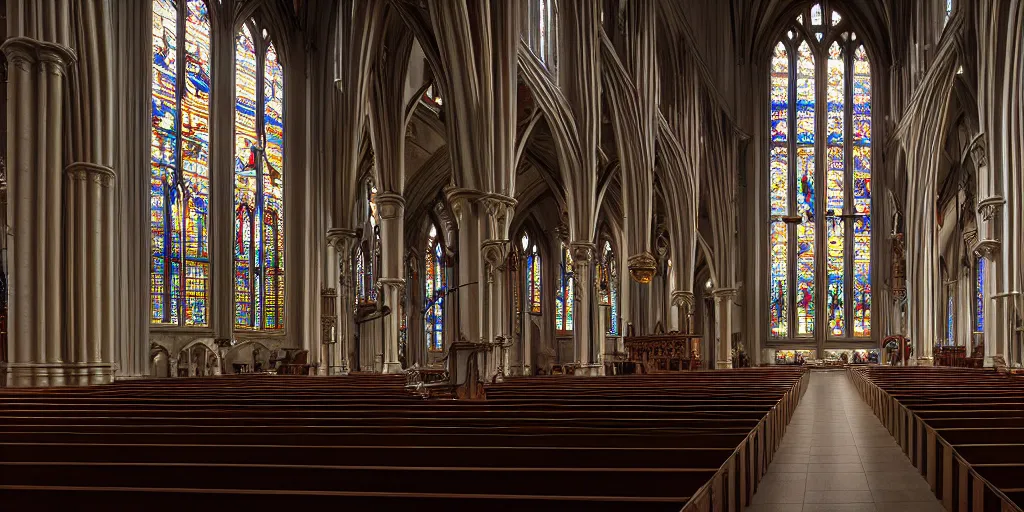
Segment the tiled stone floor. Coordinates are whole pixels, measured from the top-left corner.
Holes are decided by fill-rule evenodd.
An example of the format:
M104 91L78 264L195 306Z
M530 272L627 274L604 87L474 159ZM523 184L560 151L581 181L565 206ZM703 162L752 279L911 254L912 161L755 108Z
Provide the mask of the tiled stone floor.
M940 512L944 510L924 479L912 465L858 394L843 371L816 371L811 374L810 385L801 401L787 430L784 439L754 497L749 512Z

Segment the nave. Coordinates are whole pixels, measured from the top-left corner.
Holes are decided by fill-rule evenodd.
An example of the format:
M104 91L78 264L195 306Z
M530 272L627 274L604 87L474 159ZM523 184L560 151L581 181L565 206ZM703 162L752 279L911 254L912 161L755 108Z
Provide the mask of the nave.
M932 493L926 480L922 477L858 393L844 370L811 372L808 388L795 412L777 452L753 499L750 512L889 512L942 512L942 506Z

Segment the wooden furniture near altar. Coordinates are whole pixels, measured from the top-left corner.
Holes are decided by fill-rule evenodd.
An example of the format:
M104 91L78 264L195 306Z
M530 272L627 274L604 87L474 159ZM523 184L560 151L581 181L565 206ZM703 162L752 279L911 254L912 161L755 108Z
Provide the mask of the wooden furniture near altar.
M628 362L636 363L636 373L665 372L695 370L700 369L702 365L700 354L701 335L673 333L645 336L631 336L624 339Z
M311 366L308 362L309 350L302 349L294 352L286 352L286 356L278 366L277 371L278 375L309 375Z

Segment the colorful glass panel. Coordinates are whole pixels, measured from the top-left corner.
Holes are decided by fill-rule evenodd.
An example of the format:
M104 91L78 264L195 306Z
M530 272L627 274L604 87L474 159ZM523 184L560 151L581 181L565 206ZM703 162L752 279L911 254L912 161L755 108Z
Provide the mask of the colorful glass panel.
M770 155L769 186L771 223L769 229L770 286L769 307L769 332L772 337L784 337L788 335L789 301L790 294L788 260L789 252L789 227L780 217L789 215L790 178L788 142L790 138L789 96L790 92L790 60L785 44L779 41L773 54L771 66L771 139L773 144Z
M974 322L974 332L984 332L985 318L985 305L984 292L986 275L985 258L977 258L975 270L974 297L975 301Z
M537 250L536 246L533 246L532 251L527 258L527 275L528 296L530 303L530 314L541 314L541 258Z
M235 149L234 194L236 239L234 260L235 324L237 328L274 330L284 328L285 251L283 193L283 71L274 46L268 42L255 40L248 24L243 24L235 39Z
M435 227L431 226L424 257L424 320L425 338L427 349L433 351L440 351L444 350L443 337L443 329L444 313L443 309L446 284L443 253L440 241L437 236L437 231Z
M796 138L797 144L813 145L815 141L815 61L809 45L805 40L799 46L797 56L797 73L796 82L797 96L796 106L797 128Z
M854 252L852 269L853 333L855 337L871 336L871 255L872 251L871 186L871 78L870 65L864 46L858 46L853 55L852 100L852 119L853 209L859 216L855 218L853 225Z
M779 42L771 58L770 74L769 191L769 335L776 338L811 337L815 334L817 308L824 308L825 335L838 338L871 336L871 76L867 53L851 33L817 48L814 38L807 40L791 29L785 37L798 42L793 62L785 58L787 47ZM812 8L809 26L817 33L826 20L837 27L843 19L837 12L825 13L817 4ZM816 293L817 272L825 272L825 293ZM815 154L819 136L824 137L823 155ZM817 158L823 157L823 175L816 175ZM823 239L817 239L817 224L823 223ZM825 77L824 88L816 86L816 76ZM799 223L783 223L785 217L799 217ZM814 52L820 49L825 58L816 63ZM824 198L815 197L816 188L823 187ZM825 114L824 124L817 124L817 115ZM824 250L824 258L816 258L815 251ZM817 104L822 103L825 109L819 113ZM819 198L823 209L817 208Z
M845 263L846 247L845 243L846 225L843 217L846 191L846 180L844 147L845 87L845 69L844 56L837 42L833 42L829 49L826 90L827 116L828 165L826 180L827 238L826 268L827 274L826 317L829 336L841 337L846 335L845 300Z
M556 297L556 330L563 331L568 331L573 330L574 302L573 264L571 254L566 246L562 243L561 248L562 259L560 267L560 277L558 293Z
M354 275L355 277L355 298L356 304L360 304L366 301L366 264L364 253L361 246L357 247L354 259L355 269Z
M151 323L162 325L204 326L208 324L207 314L210 271L209 256L209 114L211 75L210 56L210 17L204 0L189 0L177 6L169 0L153 0L152 48L153 46L150 215L151 233ZM185 80L178 82L179 68L182 64ZM177 44L183 33L184 45Z
M950 346L954 345L955 339L954 323L955 315L955 307L953 294L951 290L947 290L946 335L946 344Z

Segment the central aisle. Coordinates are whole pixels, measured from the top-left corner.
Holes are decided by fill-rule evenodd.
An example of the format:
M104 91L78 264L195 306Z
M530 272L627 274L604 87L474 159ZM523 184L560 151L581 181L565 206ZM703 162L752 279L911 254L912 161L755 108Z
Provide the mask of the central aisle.
M787 430L784 439L753 499L753 506L747 509L754 512L817 512L821 511L940 512L944 510L924 479L912 465L886 430L859 396L843 371L812 371L809 387L801 401Z

